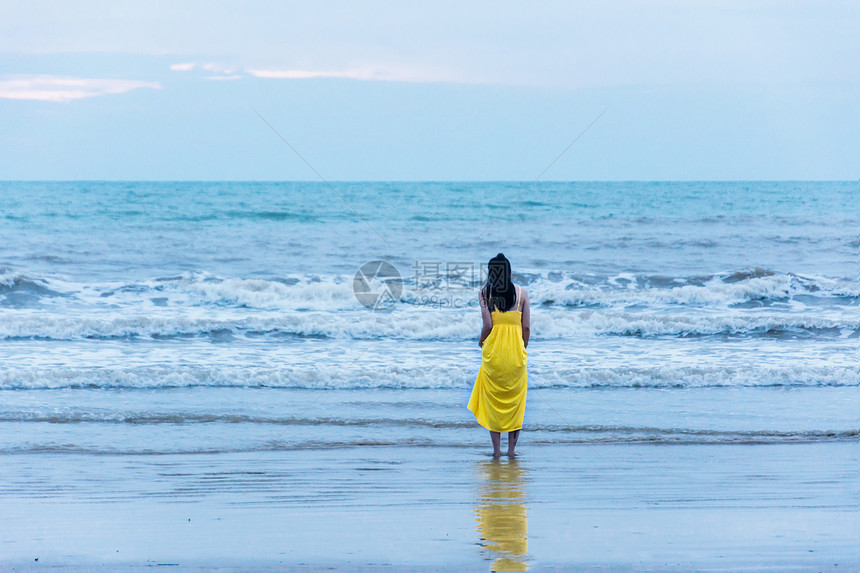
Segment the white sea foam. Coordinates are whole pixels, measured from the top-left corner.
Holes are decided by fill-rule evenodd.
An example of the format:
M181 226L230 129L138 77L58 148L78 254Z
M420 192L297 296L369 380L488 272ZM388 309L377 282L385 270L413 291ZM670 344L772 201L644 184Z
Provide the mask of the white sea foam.
M640 287L634 282L627 282L624 289L612 289L605 286L589 286L571 281L563 290L558 285L543 280L529 285L530 296L534 301L573 306L582 306L685 305L722 307L752 301L783 301L797 295L811 295L823 299L830 297L860 297L860 283L824 279L814 280L803 280L795 276L782 274L762 277L755 277L736 282L726 282L717 277L712 278L703 284L683 284L687 279L679 279L680 285L667 287L650 287L646 279ZM613 281L618 282L614 276Z
M0 301L9 296L0 326L0 339L42 339L65 340L116 338L209 337L218 339L246 336L276 338L285 336L360 339L460 340L472 338L481 325L474 288L418 289L406 283L401 299L390 312L373 312L363 307L354 295L352 277L330 276L290 277L278 280L219 278L206 273L188 273L133 283L82 284L60 278L30 277L4 269L0 279ZM625 272L605 279L593 277L564 277L559 273L535 274L527 281L532 310L532 335L539 340L589 336L679 337L720 335L737 336L853 336L860 331L860 319L855 311L860 285L855 281L781 274L757 270L699 278L639 277Z
M335 310L355 307L357 302L352 289L352 280L335 276L322 278L316 277L301 280L293 279L287 282L256 279L237 279L239 278L177 281L167 285L162 291L166 295L174 294L178 303L208 304L278 310L310 309L317 310Z
M116 311L93 313L82 316L60 316L16 310L5 313L0 326L0 339L51 339L55 340L186 337L214 337L243 336L277 338L285 336L360 339L456 340L472 339L480 328L480 318L475 310L438 310L421 308L391 312L343 311L335 313L313 312L265 312L241 314L234 310L217 312L159 313L135 316ZM680 314L586 309L582 310L547 309L532 313L532 333L536 340L607 335L653 337L728 335L733 336L799 336L822 335L840 337L855 336L860 330L860 317L849 310L824 313L733 313Z
M311 310L330 311L360 308L354 295L352 276L330 275L295 276L274 280L219 277L201 272L152 279L136 283L117 283L84 284L55 277L31 276L3 269L0 273L0 295L4 289L32 287L34 294L63 294L67 300L96 306L115 305L149 305L154 298L162 305L177 307L213 306L269 310ZM594 277L587 281L575 276L564 277L560 273L528 274L527 286L533 307L546 305L623 307L638 305L677 305L721 307L752 301L784 301L801 294L825 300L834 298L860 299L860 281L775 273L760 271L756 272L726 273L709 277L638 277L626 272L602 280ZM434 288L417 288L406 280L399 306L472 306L476 304L476 289L472 286L445 281Z
M11 367L0 371L0 389L112 388L145 389L201 387L245 388L250 387L324 389L400 388L407 389L469 389L477 372L473 364L407 365L392 363L362 364L360 368L335 361L320 361L313 364L266 368L243 366L193 366L171 365L89 369L70 367ZM675 388L720 387L819 386L860 386L860 366L739 366L726 368L717 366L656 366L603 368L575 367L562 363L546 363L530 367L529 387L533 389L550 388Z

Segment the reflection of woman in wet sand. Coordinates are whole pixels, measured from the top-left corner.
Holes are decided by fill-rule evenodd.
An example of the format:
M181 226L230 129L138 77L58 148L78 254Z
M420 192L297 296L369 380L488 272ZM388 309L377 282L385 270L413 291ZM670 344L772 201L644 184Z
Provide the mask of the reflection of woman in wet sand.
M480 465L482 481L480 488L480 496L476 512L477 529L482 541L482 546L489 550L495 559L491 571L506 572L517 572L526 571L528 567L526 562L528 549L527 532L527 517L524 487L525 481L522 469L514 459L506 463L495 461L486 461Z
M501 432L508 432L508 456L515 456L515 448L523 422L526 402L527 374L527 348L530 332L530 312L528 295L525 290L513 284L510 261L500 252L488 262L488 279L479 296L483 324L479 342L482 348L482 363L468 405L480 425L489 430L495 459L501 456Z

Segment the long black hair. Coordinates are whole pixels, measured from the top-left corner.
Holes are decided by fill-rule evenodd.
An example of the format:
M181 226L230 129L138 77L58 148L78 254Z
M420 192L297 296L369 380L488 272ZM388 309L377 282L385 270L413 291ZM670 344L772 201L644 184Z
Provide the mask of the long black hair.
M516 290L512 282L510 262L503 253L500 253L488 261L488 276L487 281L482 291L484 301L490 312L497 310L504 312L510 310L514 306Z

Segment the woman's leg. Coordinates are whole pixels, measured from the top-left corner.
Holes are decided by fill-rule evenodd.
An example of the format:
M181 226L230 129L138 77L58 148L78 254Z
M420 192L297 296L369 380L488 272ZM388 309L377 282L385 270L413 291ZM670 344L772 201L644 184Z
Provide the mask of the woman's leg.
M493 448L493 454L494 458L499 458L501 455L501 446L500 448L501 440L501 436L500 432L496 432L490 431L490 435Z
M507 455L511 457L515 457L515 449L519 434L521 430L516 430L508 433L508 450Z

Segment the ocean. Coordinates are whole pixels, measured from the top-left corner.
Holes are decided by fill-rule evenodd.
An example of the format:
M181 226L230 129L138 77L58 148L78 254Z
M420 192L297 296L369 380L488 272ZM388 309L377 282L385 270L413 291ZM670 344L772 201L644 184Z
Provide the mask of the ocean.
M503 251L512 262L515 282L528 289L532 311L528 400L521 452L547 444L589 444L596 455L615 444L781 444L858 441L860 428L860 186L857 182L336 182L0 182L0 454L140 455L244 453L372 447L450 447L489 452L489 439L464 407L480 363L478 294L489 258Z

